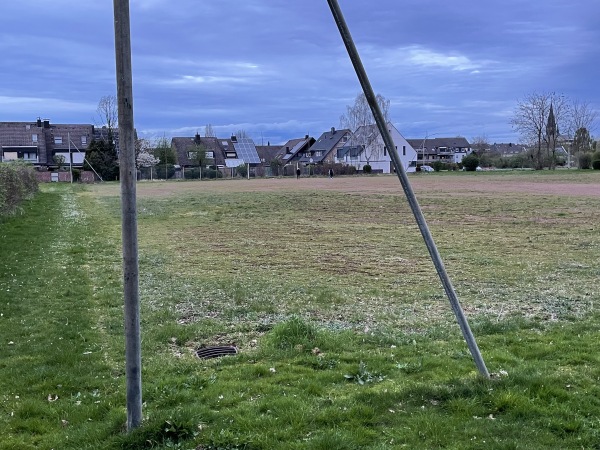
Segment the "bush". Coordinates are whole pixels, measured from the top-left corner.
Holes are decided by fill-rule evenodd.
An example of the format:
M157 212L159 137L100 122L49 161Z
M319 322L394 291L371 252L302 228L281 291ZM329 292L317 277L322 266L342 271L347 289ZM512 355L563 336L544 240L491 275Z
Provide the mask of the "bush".
M592 159L592 168L595 170L600 170L600 151L595 151L597 152L594 152L591 159Z
M479 165L479 159L475 154L471 153L463 158L462 160L462 164L465 170L468 171L475 171Z
M371 165L367 164L363 166L363 173L368 174L370 174L372 172L372 168Z
M27 199L33 197L38 190L38 184L33 167L19 162L13 162L9 163L0 163L0 216L7 216L15 213L22 202Z
M587 152L579 155L578 161L578 165L580 169L590 169L592 162L592 157L591 153Z
M246 178L248 174L248 168L246 164L241 164L236 168L236 172L240 177L245 178Z
M432 167L434 170L434 171L438 172L444 169L446 165L442 162L438 160L438 161L433 162Z
M166 168L164 164L163 165L159 165L154 168L155 172L155 178L162 179L168 179L173 177L175 173L175 169L173 165L167 165L167 167Z

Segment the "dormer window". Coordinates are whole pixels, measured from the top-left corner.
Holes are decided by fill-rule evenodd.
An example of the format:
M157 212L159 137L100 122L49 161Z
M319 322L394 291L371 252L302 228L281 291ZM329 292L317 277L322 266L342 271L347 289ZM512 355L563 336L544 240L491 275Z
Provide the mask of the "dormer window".
M62 138L61 136L55 136L54 138L54 142L55 144L59 144L59 145L63 143Z

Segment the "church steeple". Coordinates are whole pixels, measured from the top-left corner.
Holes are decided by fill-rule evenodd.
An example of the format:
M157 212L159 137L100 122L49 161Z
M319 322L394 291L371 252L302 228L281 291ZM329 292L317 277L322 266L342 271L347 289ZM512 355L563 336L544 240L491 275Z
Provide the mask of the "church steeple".
M553 109L553 104L551 103L548 119L546 127L546 135L549 139L553 139L555 141L558 135L558 129Z

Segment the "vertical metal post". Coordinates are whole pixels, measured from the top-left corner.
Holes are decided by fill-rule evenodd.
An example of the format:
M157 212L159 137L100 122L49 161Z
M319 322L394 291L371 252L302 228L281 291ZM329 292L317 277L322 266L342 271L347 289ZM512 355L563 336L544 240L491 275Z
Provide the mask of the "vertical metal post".
M385 144L390 151L390 155L395 167L399 179L433 262L460 327L477 367L482 375L487 378L490 376L450 280L419 205L402 164L382 113L377 103L376 98L351 36L337 0L327 0L344 43L376 122Z
M124 292L124 317L125 339L127 422L128 432L139 426L142 420L141 361L141 343L139 297L139 281L136 194L135 144L134 137L132 77L130 31L129 0L114 0L116 72L118 107L120 179L122 210L123 272Z

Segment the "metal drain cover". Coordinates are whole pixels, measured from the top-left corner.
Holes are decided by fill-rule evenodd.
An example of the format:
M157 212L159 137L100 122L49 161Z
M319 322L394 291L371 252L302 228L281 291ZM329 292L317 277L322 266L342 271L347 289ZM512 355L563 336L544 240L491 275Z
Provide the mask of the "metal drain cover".
M197 350L196 353L197 356L202 359L207 359L225 356L228 355L233 355L238 353L237 347L233 346L213 346L211 347L204 347Z

